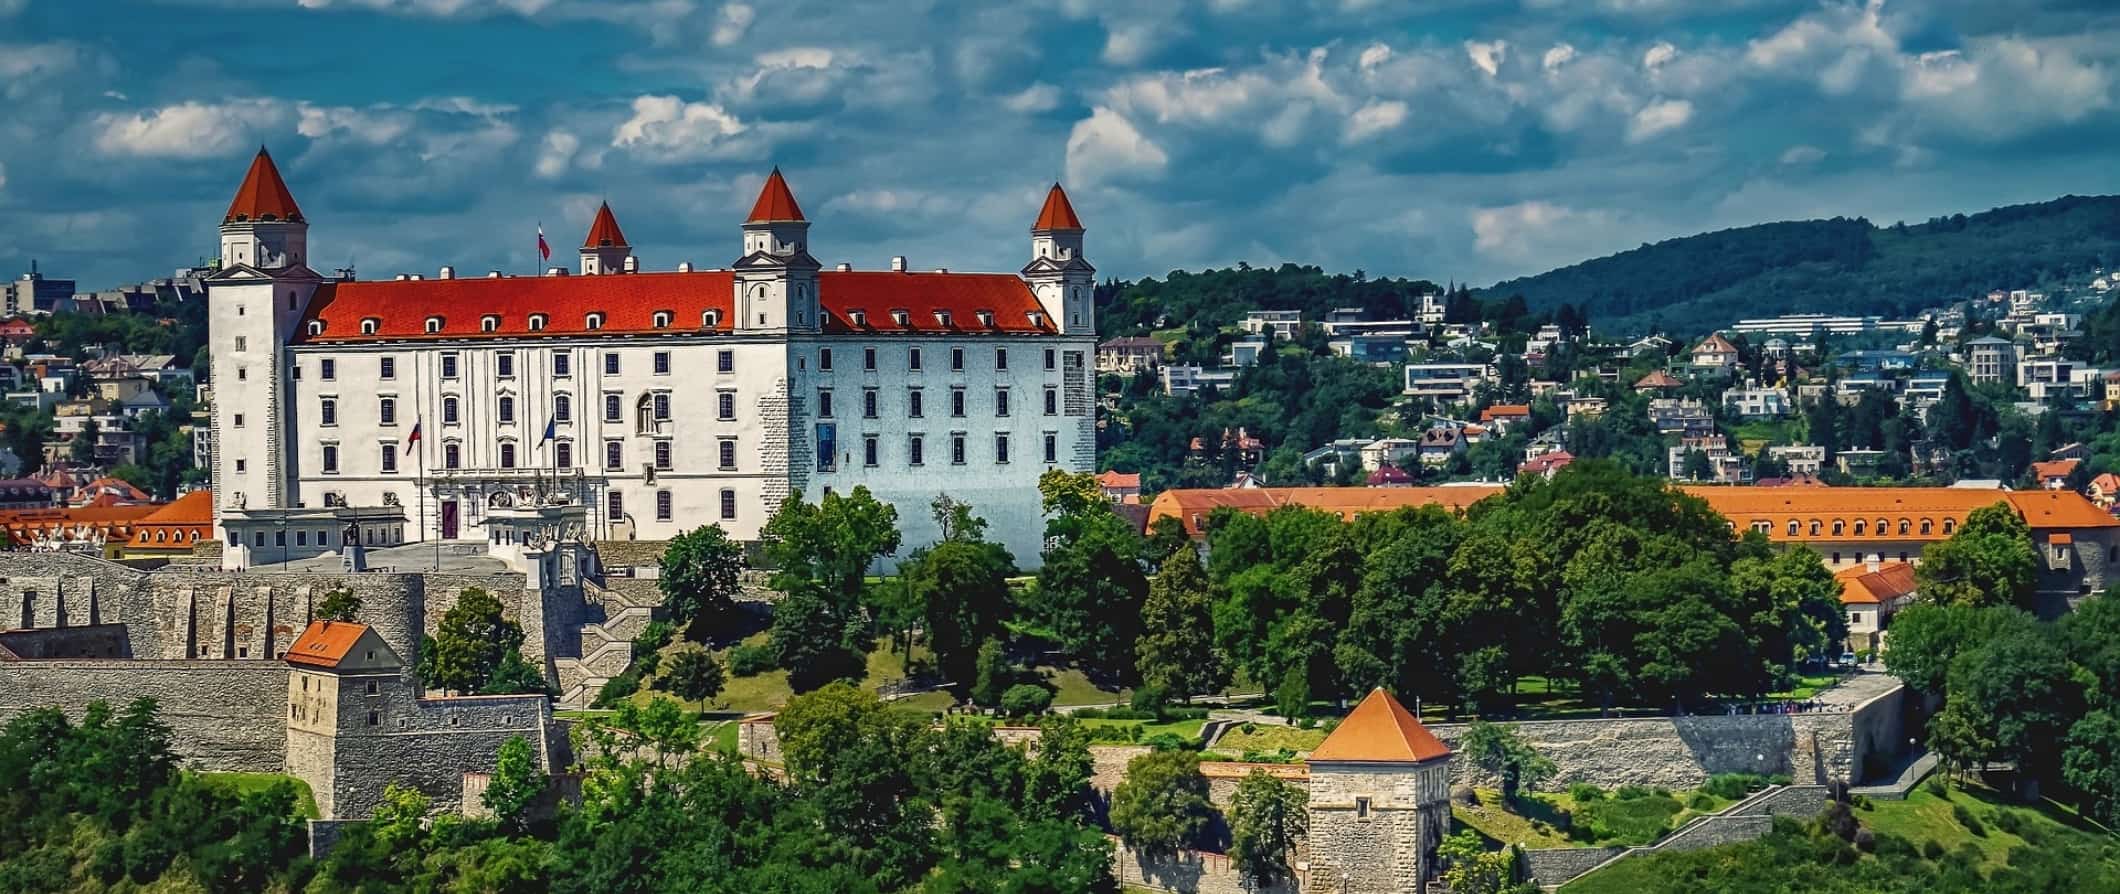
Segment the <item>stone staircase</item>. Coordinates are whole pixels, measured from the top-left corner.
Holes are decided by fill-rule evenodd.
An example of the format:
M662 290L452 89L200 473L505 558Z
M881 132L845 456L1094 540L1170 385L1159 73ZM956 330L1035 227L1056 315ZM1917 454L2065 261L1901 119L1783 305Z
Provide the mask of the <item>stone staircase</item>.
M580 656L555 658L554 663L561 690L557 705L564 708L587 708L604 684L624 671L632 660L632 642L653 619L654 610L659 606L660 595L651 588L609 586L594 580L583 580L584 599L601 609L601 620L584 623L580 628Z

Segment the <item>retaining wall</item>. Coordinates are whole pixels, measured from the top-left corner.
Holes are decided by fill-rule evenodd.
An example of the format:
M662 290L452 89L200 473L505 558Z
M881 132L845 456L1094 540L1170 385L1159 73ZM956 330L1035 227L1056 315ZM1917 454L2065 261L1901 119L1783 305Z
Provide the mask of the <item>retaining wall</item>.
M0 722L33 708L55 706L78 718L89 703L102 699L118 709L142 696L156 700L159 720L171 727L174 751L199 770L282 773L285 767L287 666L279 662L199 660L183 661L90 661L56 660L0 662Z
M1114 871L1123 885L1184 894L1298 894L1303 888L1303 871L1294 869L1294 878L1282 880L1268 886L1245 887L1243 875L1226 855L1194 850L1181 850L1167 857L1149 857L1127 847L1116 839L1112 839L1114 851Z

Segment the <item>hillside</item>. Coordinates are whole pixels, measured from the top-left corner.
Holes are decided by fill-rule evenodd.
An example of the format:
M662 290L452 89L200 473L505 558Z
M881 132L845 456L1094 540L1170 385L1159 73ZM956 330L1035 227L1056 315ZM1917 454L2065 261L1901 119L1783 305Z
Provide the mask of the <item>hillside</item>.
M1658 328L1691 335L1744 316L1821 312L1894 316L1998 288L2026 287L2120 263L2120 196L2067 197L1932 220L1921 224L1878 227L1861 218L1770 223L1668 240L1532 276L1501 282L1480 293L1489 300L1520 293L1535 311L1568 302L1583 307L1600 331L1632 332Z

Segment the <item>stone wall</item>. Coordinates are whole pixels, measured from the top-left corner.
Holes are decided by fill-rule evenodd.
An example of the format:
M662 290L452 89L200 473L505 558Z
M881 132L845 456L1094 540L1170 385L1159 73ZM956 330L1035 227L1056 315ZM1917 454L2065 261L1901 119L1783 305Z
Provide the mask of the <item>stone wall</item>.
M418 789L440 810L454 811L460 809L465 773L493 771L501 745L517 735L529 740L536 752L540 769L550 773L552 748L549 738L549 704L543 696L483 696L418 700L416 713L389 715L398 722L371 734L363 728L336 736L331 801L328 816L341 819L368 817L380 802L385 785L393 783ZM324 810L324 796L319 792L319 807Z
M1168 857L1152 857L1141 854L1113 838L1114 871L1122 885L1183 894L1298 894L1302 889L1303 871L1295 870L1295 878L1262 887L1246 887L1241 873L1226 855L1192 850L1182 850Z
M172 729L174 750L192 767L215 771L282 772L284 767L285 722L288 670L279 662L214 661L87 661L55 660L0 663L0 722L32 708L55 706L78 718L88 704L99 699L119 708L142 696L156 699L159 718Z
M746 718L739 723L737 739L738 754L743 759L777 766L784 763L777 731L771 713Z
M123 624L99 624L90 626L0 631L0 660L90 659L95 660L122 660L131 658L128 636Z
M601 561L606 568L640 567L657 568L669 542L665 540L605 540L595 542L595 548Z

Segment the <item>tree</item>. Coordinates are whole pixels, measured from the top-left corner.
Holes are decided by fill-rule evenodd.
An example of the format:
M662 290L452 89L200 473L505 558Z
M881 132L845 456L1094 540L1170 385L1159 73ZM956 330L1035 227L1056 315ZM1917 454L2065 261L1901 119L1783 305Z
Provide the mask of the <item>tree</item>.
M1735 613L1741 619L1759 666L1757 682L1763 686L1784 683L1790 671L1808 662L1838 654L1846 638L1846 619L1839 600L1841 585L1809 549L1795 548L1741 557L1731 564L1729 574Z
M944 678L966 686L976 681L981 644L1004 636L1011 605L1008 578L1015 573L1013 558L1003 546L983 540L984 521L971 514L968 506L943 498L936 501L936 521L945 532L945 540L918 554L901 572L914 602L921 607L929 645Z
M1238 785L1232 795L1228 812L1231 833L1230 856L1238 869L1263 885L1269 885L1289 875L1297 842L1307 834L1307 791L1255 767Z
M2085 797L2085 812L2108 826L2120 825L2120 761L2114 758L2120 754L2120 716L2109 710L2096 710L2087 714L2070 727L2061 759L2062 780Z
M695 645L673 648L663 659L657 679L657 687L688 701L703 701L716 695L722 690L725 680L723 668L706 649Z
M363 601L349 589L341 587L331 590L315 606L315 616L317 620L350 622L355 621L363 606Z
M1706 453L1697 448L1685 451L1681 474L1688 481L1700 482L1712 480L1715 476L1715 471Z
M477 692L483 695L504 695L537 693L550 695L554 694L540 667L530 662L516 649L504 653L484 684Z
M1110 811L1111 828L1132 848L1148 855L1167 856L1195 841L1212 820L1212 808L1208 799L1208 784L1199 771L1199 755L1189 750L1154 751L1135 758L1127 765L1126 776L1113 793Z
M1015 676L1014 667L1008 662L1005 650L999 639L989 639L980 645L976 660L976 668L970 696L975 704L986 707L998 707L1005 691L1011 686Z
M1459 751L1483 769L1500 777L1502 798L1513 803L1522 787L1535 787L1558 772L1554 762L1536 751L1515 727L1474 720L1460 740Z
M1453 894L1509 894L1519 889L1515 882L1515 858L1509 851L1488 851L1477 832L1463 831L1447 837L1438 845L1437 857L1443 865L1442 878Z
M1944 695L1951 666L1958 656L1972 651L2000 632L2030 626L2032 618L2017 609L2002 607L1979 608L1964 604L1937 604L1925 602L1908 607L1896 614L1890 629L1889 647L1883 655L1887 669L1916 690L1933 695Z
M2063 759L2056 745L2068 735L2072 721L2083 714L2084 693L2075 668L2060 643L2045 630L2024 627L1999 633L1977 648L1952 659L1948 679L1949 693L1941 716L1952 718L1944 727L1981 730L1990 747L1969 750L1952 741L1932 742L1941 751L1957 750L1960 764L2005 760L2015 762L2022 775L2031 780L2053 779Z
M866 572L877 558L897 551L900 541L895 508L875 499L866 486L856 486L850 494L826 493L817 505L791 494L760 532L765 552L776 568L771 583L786 596L775 607L771 640L779 662L791 672L791 681L798 677L813 682L859 676L866 670L863 659L872 644L864 604Z
M823 828L852 845L845 859L887 891L903 888L922 876L935 860L931 828L935 815L920 797L906 756L927 749L925 721L908 713L889 710L876 695L841 682L791 699L776 719L788 777L817 809Z
M1213 642L1213 598L1197 552L1189 543L1165 557L1156 576L1150 580L1142 611L1142 632L1136 644L1137 653L1136 668L1142 686L1155 686L1188 702L1194 694L1217 692L1229 682L1223 660Z
M528 808L546 789L545 775L537 769L531 744L518 734L506 740L499 749L494 770L481 802L498 820L504 832L511 834L522 834L528 827Z
M1926 601L1945 604L1958 603L1976 606L2009 605L2030 608L2038 573L2038 557L2033 548L2028 527L2007 503L1999 503L1972 511L1961 528L1944 541L1931 544L1923 550L1923 561L1915 567L1920 594Z
M741 545L731 539L720 526L708 525L680 534L669 542L661 558L657 585L671 618L688 639L698 642L707 641L713 628L728 618L740 591L739 578L745 564Z
M1048 517L1045 534L1048 543L1031 606L1034 619L1053 632L1062 647L1093 669L1114 676L1127 676L1133 669L1142 605L1147 593L1146 540L1127 522L1114 513L1092 477L1051 470L1039 479Z
M774 606L768 644L777 663L788 670L790 687L797 692L808 692L835 680L858 680L865 672L865 654L849 644L861 642L867 627L858 619L842 618L835 613L829 601L813 587L805 584L788 593Z
M506 655L518 651L525 638L519 623L505 618L500 600L484 589L473 587L462 591L456 603L444 614L436 634L425 642L421 651L419 676L431 688L468 693L481 692Z

